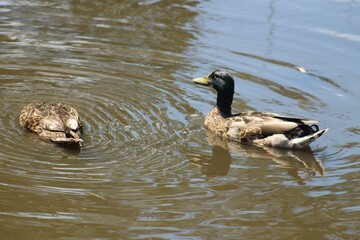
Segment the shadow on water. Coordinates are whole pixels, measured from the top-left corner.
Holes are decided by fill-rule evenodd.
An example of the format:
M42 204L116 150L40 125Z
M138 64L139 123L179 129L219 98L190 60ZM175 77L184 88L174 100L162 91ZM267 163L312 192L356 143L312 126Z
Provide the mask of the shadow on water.
M289 176L290 176L300 185L306 184L306 178L309 177L318 175L323 176L325 171L322 165L315 157L311 149L309 148L299 150L291 149L281 149L264 147L263 148L246 144L238 144L240 143L226 141L217 136L213 133L207 130L206 133L208 142L212 145L212 156L204 155L200 155L192 159L191 162L199 167L201 172L209 177L222 176L226 176L229 172L232 161L232 153L238 154L248 159L259 160L269 160L273 162L276 167L286 170Z
M27 143L25 142L31 143L31 147L34 148L38 148L37 150L41 152L42 152L45 156L47 152L52 154L56 153L63 158L72 159L77 159L77 156L82 152L83 144L61 144L42 139L36 134L27 130L23 129L22 137L24 138L25 144Z

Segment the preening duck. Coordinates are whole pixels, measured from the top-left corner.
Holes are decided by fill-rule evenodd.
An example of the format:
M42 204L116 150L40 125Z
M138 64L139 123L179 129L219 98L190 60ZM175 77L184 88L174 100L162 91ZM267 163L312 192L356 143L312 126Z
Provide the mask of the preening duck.
M262 146L285 148L304 148L314 141L327 131L328 129L319 130L318 121L299 118L285 117L274 113L264 112L244 112L236 114L232 113L231 108L234 92L234 78L228 73L217 70L205 77L199 78L194 78L193 82L199 84L213 87L217 92L217 98L216 107L209 112L205 119L204 127L212 131L217 135L229 140L241 142L247 142Z
M81 138L82 128L82 124L79 119L79 115L77 111L73 108L65 104L59 103L52 103L38 102L36 103L31 103L25 106L21 111L19 119L20 126L26 129L36 133L42 138L57 143L78 143L82 142L82 136Z

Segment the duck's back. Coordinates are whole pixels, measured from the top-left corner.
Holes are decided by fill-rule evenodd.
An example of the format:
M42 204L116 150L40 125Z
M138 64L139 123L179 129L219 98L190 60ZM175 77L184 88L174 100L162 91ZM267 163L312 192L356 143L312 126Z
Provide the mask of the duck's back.
M43 138L53 141L60 142L65 141L63 142L73 141L69 135L71 128L75 131L80 133L82 125L79 120L79 116L77 111L73 108L68 105L60 103L52 103L39 102L35 103L31 103L25 106L21 111L19 119L20 126L24 128L39 134ZM80 135L75 137L76 138L80 138Z
M57 122L60 124L65 124L68 118L73 118L78 120L78 115L77 111L73 108L65 104L57 103L50 103L38 102L36 103L31 103L25 106L21 111L19 121L20 119L20 126L32 130L36 130L36 126L47 120Z
M224 118L220 113L217 107L216 107L206 116L204 126L218 135L226 139L239 142L242 141L249 142L272 147L293 148L302 148L310 144L328 130L319 130L315 120L304 119L284 117L274 113L262 112L244 112Z
M274 117L280 116L274 113L250 112L245 112L237 114L227 118L223 117L217 107L216 107L209 112L205 119L204 126L208 129L214 132L218 135L226 139L237 141L242 141L244 140L251 141L260 137L261 134L264 134L264 130L265 122L280 122L282 121L277 119L274 121ZM295 123L293 127L297 127Z

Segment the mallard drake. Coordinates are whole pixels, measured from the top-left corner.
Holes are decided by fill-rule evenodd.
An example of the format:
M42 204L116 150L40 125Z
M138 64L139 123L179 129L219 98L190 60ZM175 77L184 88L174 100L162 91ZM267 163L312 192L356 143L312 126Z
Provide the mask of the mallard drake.
M79 119L79 115L77 111L73 108L65 104L59 103L52 103L39 102L35 103L31 103L25 106L21 111L19 119L20 125L22 127L38 134L42 138L57 143L78 143L82 142L81 134L82 132L82 124Z
M218 135L228 140L243 142L247 142L262 146L285 148L304 148L314 141L327 131L328 129L319 130L316 120L312 120L299 118L285 117L274 113L264 112L244 112L236 114L232 114L231 108L234 92L234 78L228 73L216 70L207 76L200 78L194 78L193 82L199 84L213 87L217 92L217 98L216 107L209 112L205 119L204 126Z

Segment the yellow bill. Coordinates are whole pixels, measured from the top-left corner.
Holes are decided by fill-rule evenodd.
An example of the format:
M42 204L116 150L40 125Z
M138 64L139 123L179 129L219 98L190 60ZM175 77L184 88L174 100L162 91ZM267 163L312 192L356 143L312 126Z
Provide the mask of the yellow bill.
M194 82L198 84L204 85L208 85L210 84L209 81L209 76L205 76L207 77L194 78L193 81Z

